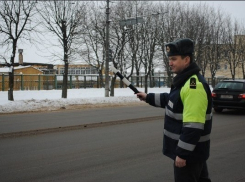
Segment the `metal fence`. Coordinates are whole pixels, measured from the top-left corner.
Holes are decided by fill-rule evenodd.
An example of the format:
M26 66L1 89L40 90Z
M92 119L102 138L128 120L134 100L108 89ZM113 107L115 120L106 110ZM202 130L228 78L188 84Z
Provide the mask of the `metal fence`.
M14 90L53 90L62 89L63 75L30 75L16 74L14 77ZM98 75L68 75L68 89L89 88L100 88L101 86L100 80ZM148 78L147 85L149 87L166 87L172 84L168 81L168 77L152 77ZM134 85L141 88L145 87L145 76L133 76L128 80ZM9 87L9 76L2 74L0 77L0 91L7 91ZM115 83L115 88L126 87L118 77ZM209 85L212 85L211 78L206 78ZM223 79L228 79L226 78L220 78L215 80L215 84L219 82L219 81ZM110 79L111 81L111 76Z

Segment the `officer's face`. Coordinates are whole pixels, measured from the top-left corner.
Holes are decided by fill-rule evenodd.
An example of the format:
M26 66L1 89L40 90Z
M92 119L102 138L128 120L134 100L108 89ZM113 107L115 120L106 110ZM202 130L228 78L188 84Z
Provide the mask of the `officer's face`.
M178 74L184 70L185 68L189 66L190 62L190 58L191 57L187 56L183 58L182 57L178 55L179 56L169 56L169 65L171 69L172 72Z

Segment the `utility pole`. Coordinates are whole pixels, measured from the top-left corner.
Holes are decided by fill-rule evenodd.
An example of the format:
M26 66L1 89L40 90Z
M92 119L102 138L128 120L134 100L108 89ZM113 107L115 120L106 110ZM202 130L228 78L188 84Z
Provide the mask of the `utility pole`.
M110 11L109 4L109 0L105 0L107 1L106 14L106 41L105 45L106 55L105 70L105 97L109 97L109 26L110 22L109 17Z

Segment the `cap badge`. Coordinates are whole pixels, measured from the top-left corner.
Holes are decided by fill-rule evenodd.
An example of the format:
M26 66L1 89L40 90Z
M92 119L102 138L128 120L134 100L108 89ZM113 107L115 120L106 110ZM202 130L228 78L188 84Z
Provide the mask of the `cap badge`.
M170 47L168 45L166 48L167 53L168 52L170 52Z

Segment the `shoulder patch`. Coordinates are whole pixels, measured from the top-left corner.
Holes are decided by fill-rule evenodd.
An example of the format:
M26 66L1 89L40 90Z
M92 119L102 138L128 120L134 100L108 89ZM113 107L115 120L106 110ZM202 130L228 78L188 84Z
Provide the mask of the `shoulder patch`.
M196 78L191 78L190 81L190 88L192 89L196 89Z

